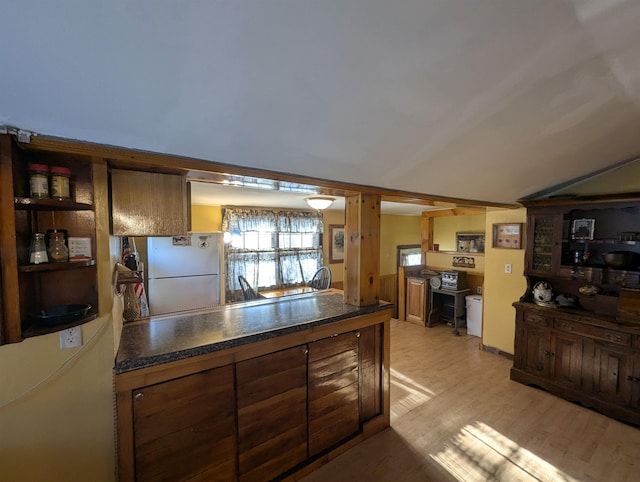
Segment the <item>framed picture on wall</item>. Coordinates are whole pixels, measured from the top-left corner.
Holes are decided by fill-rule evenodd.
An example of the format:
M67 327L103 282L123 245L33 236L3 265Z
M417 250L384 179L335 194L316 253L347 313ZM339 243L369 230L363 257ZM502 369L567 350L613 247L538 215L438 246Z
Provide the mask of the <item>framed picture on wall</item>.
M522 249L522 239L523 223L498 223L493 225L493 238L492 247L496 248L517 249Z
M459 252L484 253L485 249L485 232L456 232L456 251Z
M333 225L329 225L329 263L339 263L344 262L345 242L345 232L344 225Z

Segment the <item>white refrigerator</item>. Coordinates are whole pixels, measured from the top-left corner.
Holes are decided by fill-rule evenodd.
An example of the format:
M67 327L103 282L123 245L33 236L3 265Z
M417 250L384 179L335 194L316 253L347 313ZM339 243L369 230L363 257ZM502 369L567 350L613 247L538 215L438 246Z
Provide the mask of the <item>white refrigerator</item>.
M151 316L181 311L213 307L224 303L224 290L225 282L223 264L223 233L191 233L185 236L161 237L147 237L148 263L147 267L149 308Z

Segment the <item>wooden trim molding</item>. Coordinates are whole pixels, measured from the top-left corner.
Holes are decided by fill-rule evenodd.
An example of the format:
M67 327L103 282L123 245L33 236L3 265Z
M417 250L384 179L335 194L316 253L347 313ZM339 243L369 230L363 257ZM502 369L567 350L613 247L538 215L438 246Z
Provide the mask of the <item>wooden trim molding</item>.
M106 158L117 167L123 168L154 169L165 172L187 171L187 177L198 177L199 173L223 173L241 176L259 177L295 183L304 183L320 188L318 193L345 196L351 192L384 196L386 200L397 202L409 202L429 206L439 203L461 204L465 206L464 211L469 210L468 214L481 212L486 207L518 208L518 205L501 203L496 203L418 193L340 182L294 174L240 166L186 157L100 144L32 134L30 144L20 144L24 148L69 153ZM455 214L464 214L457 209Z
M512 361L514 360L514 355L491 346L480 343L479 348L487 352L506 358Z

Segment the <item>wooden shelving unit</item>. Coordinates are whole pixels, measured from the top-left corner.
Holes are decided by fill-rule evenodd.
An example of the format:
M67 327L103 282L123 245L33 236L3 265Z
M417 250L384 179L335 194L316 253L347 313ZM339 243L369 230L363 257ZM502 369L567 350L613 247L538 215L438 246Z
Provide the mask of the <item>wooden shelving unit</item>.
M52 229L66 230L69 237L86 237L92 240L92 255L96 253L95 215L93 193L93 171L91 158L83 156L30 149L29 145L18 144L10 135L0 135L0 189L2 220L0 234L2 289L2 316L0 320L0 344L19 342L25 338L58 331L96 319L98 315L98 301L97 268L95 259L79 261L53 262L35 265L29 263L29 253L32 236L37 232L45 233ZM29 192L28 164L32 162L54 166L68 167L71 171L72 199L33 199L28 196ZM50 308L72 304L82 304L91 306L86 316L68 323L48 324L37 320L34 315Z

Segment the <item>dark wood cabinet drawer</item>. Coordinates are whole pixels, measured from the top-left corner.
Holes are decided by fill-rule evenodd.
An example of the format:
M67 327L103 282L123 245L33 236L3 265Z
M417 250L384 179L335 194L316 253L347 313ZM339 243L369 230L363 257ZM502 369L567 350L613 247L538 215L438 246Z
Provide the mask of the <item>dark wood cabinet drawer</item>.
M539 326L551 326L551 318L539 315L540 314L529 312L524 312L524 320L525 322Z
M606 341L625 346L631 346L631 335L629 334L605 329L561 319L556 319L554 322L554 328L561 330L576 333L591 338Z

